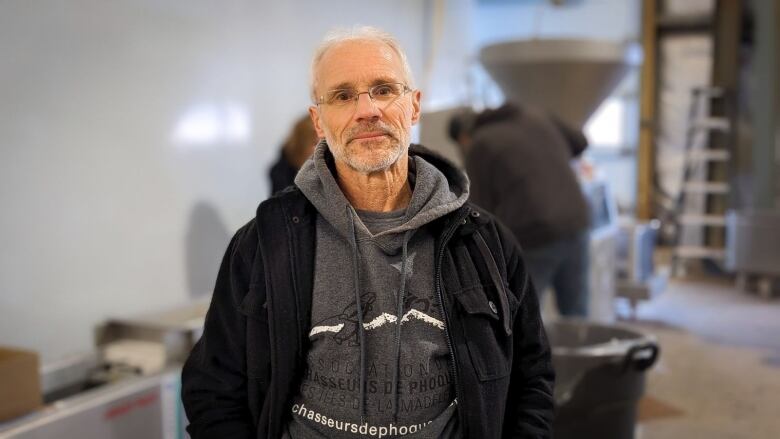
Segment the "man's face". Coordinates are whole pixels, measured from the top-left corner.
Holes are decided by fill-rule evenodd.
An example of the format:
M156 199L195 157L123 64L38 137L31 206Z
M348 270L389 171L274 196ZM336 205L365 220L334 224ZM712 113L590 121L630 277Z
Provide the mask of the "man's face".
M411 127L417 123L420 113L420 91L414 90L388 102L374 101L365 93L358 95L358 102L340 106L324 104L310 107L310 113L318 136L325 137L336 160L361 173L369 173L385 170L405 156L411 140ZM369 87L382 83L407 83L402 62L390 47L378 41L358 40L343 42L331 48L325 53L315 71L315 93L318 98L335 89L353 89L364 93Z

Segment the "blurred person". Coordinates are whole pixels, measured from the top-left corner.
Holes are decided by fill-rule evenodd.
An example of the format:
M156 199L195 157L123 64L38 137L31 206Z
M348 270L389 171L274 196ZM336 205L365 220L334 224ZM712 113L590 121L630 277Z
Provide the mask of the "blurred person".
M291 130L280 151L279 157L269 171L269 175L271 182L271 195L289 186L293 185L295 176L305 161L311 156L318 141L317 135L312 124L311 118L307 113L297 119Z
M448 124L448 134L451 140L453 140L460 149L461 156L465 160L472 147L471 133L478 114L470 108L464 107L460 107L454 111L450 117Z
M495 214L514 234L523 248L525 259L541 303L544 291L549 287L553 288L559 313L564 316L587 317L589 297L588 279L589 207L571 165L572 159L580 156L587 146L587 140L581 132L570 127L560 120L543 112L506 102L499 108L486 110L478 114L466 111L455 114L449 123L449 136L463 148L468 175L472 183L471 200L476 204Z
M516 241L491 215L469 203L468 180L464 173L420 145L410 145L411 129L419 120L421 92L416 89L404 52L393 37L372 27L329 33L313 58L310 114L320 142L295 179L295 187L281 192L259 205L256 217L236 233L223 261L203 332L184 367L182 395L192 438L335 438L380 437L451 438L550 437L553 408L553 369L537 300Z

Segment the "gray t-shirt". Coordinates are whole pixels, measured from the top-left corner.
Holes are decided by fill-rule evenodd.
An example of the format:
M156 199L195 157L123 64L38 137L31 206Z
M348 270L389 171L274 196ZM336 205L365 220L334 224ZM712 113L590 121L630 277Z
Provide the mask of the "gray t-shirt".
M403 263L401 250L389 250L373 236L401 225L405 219L405 210L386 213L358 212L358 218L369 232L356 237L358 252L360 297L364 316L366 377L365 422L361 423L360 408L360 352L353 273L354 256L350 247L322 217L318 217L311 332L306 371L291 409L292 419L285 430L285 438L302 439L376 437L457 438L457 403L450 373L449 354L441 311L434 288L434 238L424 228L416 230L410 237L407 248L405 297L401 322L400 357L396 356L397 303ZM397 419L394 419L395 404L394 385L398 394Z

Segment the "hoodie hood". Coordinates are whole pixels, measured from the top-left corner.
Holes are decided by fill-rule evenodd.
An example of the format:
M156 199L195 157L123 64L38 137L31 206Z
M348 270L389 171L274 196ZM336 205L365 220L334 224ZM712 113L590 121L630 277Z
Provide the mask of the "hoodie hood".
M468 200L469 182L466 175L445 159L419 145L411 144L409 152L409 178L413 191L412 196L401 225L374 235L362 222L340 188L334 176L335 168L332 155L323 139L317 146L311 158L305 162L295 179L295 183L323 217L346 239L351 239L353 222L357 239L371 238L390 255L396 253L401 246L404 234L409 231L413 231L461 207ZM351 217L344 212L351 212Z

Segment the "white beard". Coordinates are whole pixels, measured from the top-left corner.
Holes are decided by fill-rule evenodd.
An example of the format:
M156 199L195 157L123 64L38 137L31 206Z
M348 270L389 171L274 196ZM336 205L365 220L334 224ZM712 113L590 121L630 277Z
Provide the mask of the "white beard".
M395 142L394 147L383 152L382 156L377 159L370 160L366 160L359 154L354 154L349 151L346 145L328 142L329 148L335 159L340 162L345 164L357 172L367 174L382 171L388 169L400 159L409 147L410 141L410 135L406 135L405 138ZM326 131L326 138L332 136L328 136ZM389 140L394 141L394 139Z

